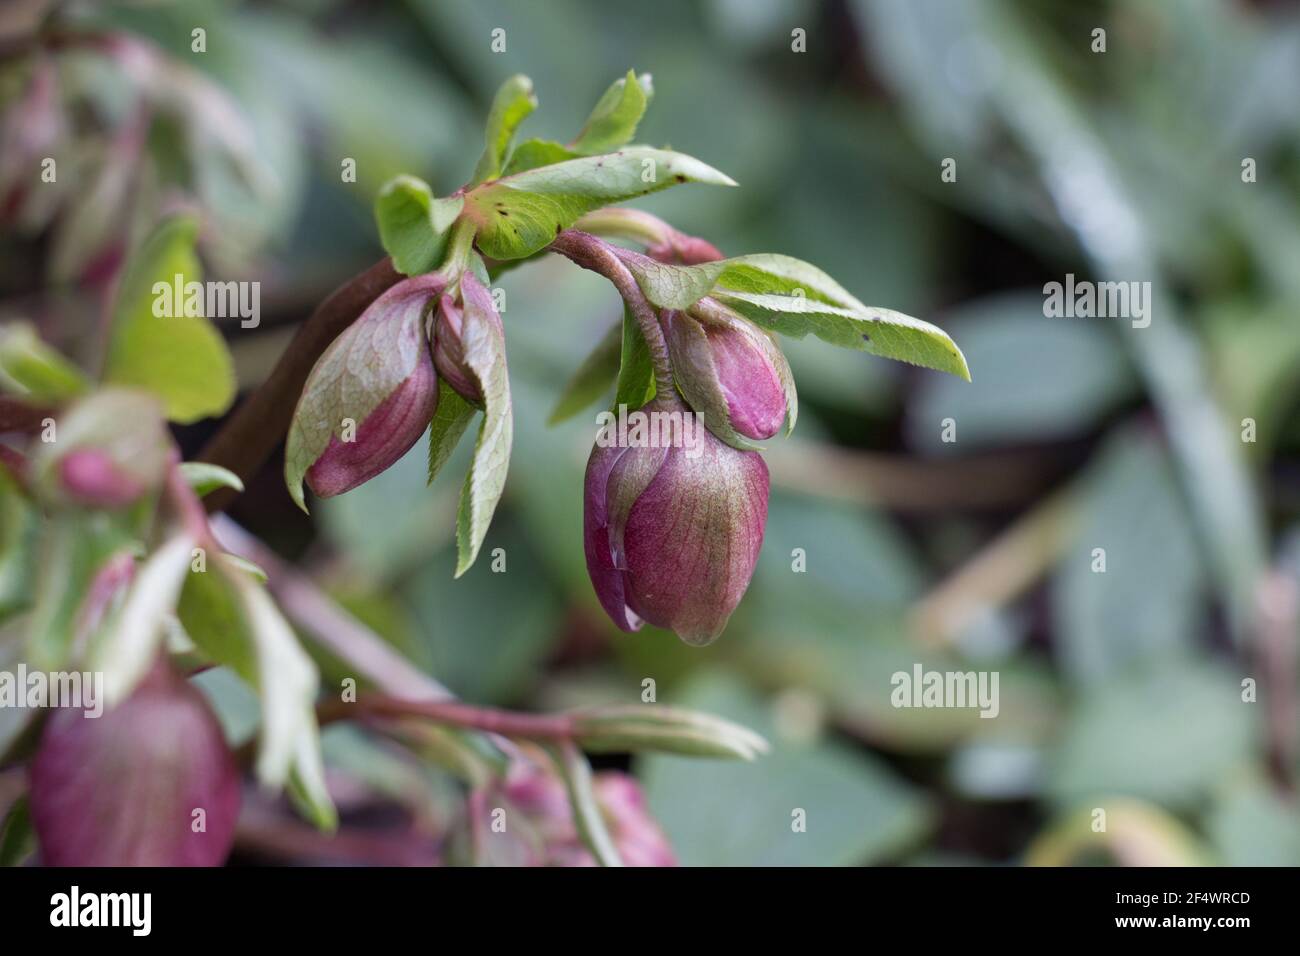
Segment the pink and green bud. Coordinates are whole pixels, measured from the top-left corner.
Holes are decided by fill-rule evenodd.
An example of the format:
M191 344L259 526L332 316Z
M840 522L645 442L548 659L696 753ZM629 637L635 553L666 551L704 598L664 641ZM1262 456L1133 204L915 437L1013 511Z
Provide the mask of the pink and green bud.
M704 415L706 424L715 434L734 445L733 435L758 442L774 437L794 411L793 381L786 359L770 335L730 309L696 307L689 313L666 311L662 320L678 387L692 407Z
M54 423L49 443L43 443L33 460L36 483L42 494L53 503L100 509L117 509L127 507L161 487L172 446L166 429L160 403L148 393L124 389L106 389L76 403Z
M215 866L224 863L232 844L240 803L240 775L217 720L202 694L161 662L125 701L96 718L65 708L51 715L29 769L31 814L44 864L56 866Z
M143 482L119 467L108 452L95 448L75 449L61 458L58 464L59 480L62 491L70 500L87 507L110 509L126 507L141 497L147 489Z
M291 423L286 450L285 477L293 499L303 507L302 484L304 480L319 497L329 497L347 492L383 472L409 451L425 431L437 407L438 382L426 332L425 313L444 288L445 279L435 274L400 281L377 299L330 345L311 371Z
M306 472L306 481L316 495L323 498L342 494L362 484L386 470L410 450L425 431L437 406L438 391L437 378L432 360L423 349L409 375L358 425L353 435L332 436L324 452Z
M464 310L470 309L485 317L504 335L504 330L490 293L472 273L466 273L460 280L460 302L447 295L441 297L433 324L433 350L434 362L439 375L462 397L474 404L482 404L482 396L477 376L467 360L466 324L464 320Z
M625 631L636 631L646 622L675 631L687 644L708 644L720 634L749 585L761 546L766 523L769 482L767 467L758 453L736 450L702 429L697 440L703 448L596 446L590 456L585 476L584 541L588 570L600 602L615 624ZM646 410L664 409L669 403L654 403Z

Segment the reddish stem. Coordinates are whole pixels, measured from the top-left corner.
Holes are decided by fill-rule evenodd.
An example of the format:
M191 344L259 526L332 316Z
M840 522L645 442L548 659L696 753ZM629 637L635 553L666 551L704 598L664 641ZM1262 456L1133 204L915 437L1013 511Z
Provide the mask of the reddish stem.
M570 715L535 715L477 707L453 701L411 700L378 695L360 697L354 702L332 701L321 704L316 714L321 725L337 720L368 716L386 718L421 717L463 728L499 734L504 736L540 740L572 740L576 730L575 719Z

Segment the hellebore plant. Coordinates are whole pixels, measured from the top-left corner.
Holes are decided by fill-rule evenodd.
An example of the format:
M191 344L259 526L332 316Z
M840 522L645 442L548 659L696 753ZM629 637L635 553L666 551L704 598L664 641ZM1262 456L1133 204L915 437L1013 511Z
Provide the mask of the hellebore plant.
M625 302L621 360L593 377L594 359L584 364L553 420L578 412L617 378L615 405L654 414L698 413L707 427L702 450L675 443L593 448L584 488L584 540L588 570L599 602L619 629L635 631L645 622L671 629L690 644L707 644L721 633L751 580L765 529L769 482L759 443L794 428L798 406L793 376L774 335L815 335L829 343L970 377L962 353L940 329L904 314L865 306L818 268L784 255L751 255L727 259L708 241L685 235L652 215L608 205L687 182L735 186L725 175L686 154L629 144L652 93L650 78L630 73L608 89L577 138L566 144L534 139L512 146L517 127L537 106L529 80L517 75L501 86L488 117L485 149L471 181L447 198L436 198L427 184L406 175L386 185L375 206L381 239L402 279L385 292L326 350L308 376L289 433L284 474L293 498L304 508L303 482L322 498L347 491L386 469L411 447L429 421L429 477L432 482L478 409L484 413L458 513L458 577L475 559L505 483L512 433L504 328L489 289L493 277L522 260L553 251L609 279ZM608 240L639 243L644 254Z
M468 183L445 198L409 175L390 181L375 201L379 234L390 257L338 289L301 327L269 378L233 412L195 462L184 462L167 426L225 414L236 397L232 362L219 333L203 315L159 318L150 290L200 276L198 220L188 214L167 218L131 253L115 283L99 376L88 376L18 322L0 330L0 654L33 669L103 674L103 715L49 701L0 726L0 768L26 763L31 822L45 863L218 864L232 849L246 768L267 794L286 792L298 813L327 832L340 824L320 750L320 724L357 718L416 760L438 763L467 789L466 814L421 860L671 866L675 856L630 777L592 773L583 751L755 759L767 746L756 734L721 719L653 704L531 716L465 705L325 597L319 589L219 512L287 436L283 474L294 502L343 494L390 468L428 431L428 480L433 481L476 416L481 419L457 514L457 577L473 565L505 485L514 429L510 385L494 279L516 264L551 251L608 279L623 301L623 316L565 387L551 421L576 415L613 388L615 409L704 427L652 432L669 440L596 441L585 474L583 545L596 598L616 627L633 632L649 621L699 645L717 638L748 588L763 541L770 482L759 444L796 425L795 383L776 337L814 335L828 343L970 377L960 351L940 329L906 315L864 305L815 266L778 254L732 257L646 213L610 205L685 183L735 185L727 176L684 154L630 143L651 96L651 78L630 73L609 87L573 141L514 140L517 127L537 105L526 77L507 79L490 109L483 152ZM234 747L189 675L219 667L257 694L257 739ZM330 700L305 639L355 670L361 694ZM482 817L499 800L517 809L521 825L501 839ZM49 71L37 71L32 103L45 104Z

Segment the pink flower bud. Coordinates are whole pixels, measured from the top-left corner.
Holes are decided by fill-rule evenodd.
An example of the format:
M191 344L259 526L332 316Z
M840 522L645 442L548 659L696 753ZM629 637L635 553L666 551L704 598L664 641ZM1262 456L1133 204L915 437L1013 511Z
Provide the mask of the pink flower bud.
M70 500L86 507L114 509L129 505L142 496L146 490L145 485L121 469L107 452L98 448L88 447L74 450L63 456L58 463L60 485L63 492Z
M703 428L699 434L702 447L595 447L589 459L585 480L584 535L588 571L601 604L621 630L636 631L644 621L671 629L689 644L708 644L721 633L752 578L765 530L769 484L767 467L757 452L742 452L723 443Z
M462 335L463 327L463 311L451 296L443 295L440 301L434 323L434 348L433 359L437 371L458 394L472 402L481 402L481 395L477 382L465 364Z
M724 399L730 427L747 439L764 440L773 437L784 424L787 413L786 383L790 380L788 366L776 343L762 330L729 309L715 308L704 314L667 311L662 318L678 384L689 403L708 417L713 397L719 394ZM716 430L717 422L710 421L708 425Z
M162 485L173 446L162 416L162 407L156 398L146 392L109 387L75 403L59 416L55 440L41 445L32 458L33 483L52 504L111 509L126 507Z
M331 437L327 448L306 473L306 481L316 495L323 498L344 493L364 483L387 469L408 452L424 433L437 407L438 387L433 362L426 349L422 349L411 374L357 426L352 441L343 441L336 435Z
M31 815L45 864L57 866L214 866L223 863L231 848L240 802L240 777L220 726L201 693L161 662L125 701L98 717L85 716L81 710L63 709L51 715L29 769Z
M464 317L464 308L473 309L501 329L501 322L490 293L472 273L466 273L460 280L461 303L457 303L450 295L442 295L434 322L434 360L437 371L457 393L470 402L481 403L482 397L476 375L467 362Z

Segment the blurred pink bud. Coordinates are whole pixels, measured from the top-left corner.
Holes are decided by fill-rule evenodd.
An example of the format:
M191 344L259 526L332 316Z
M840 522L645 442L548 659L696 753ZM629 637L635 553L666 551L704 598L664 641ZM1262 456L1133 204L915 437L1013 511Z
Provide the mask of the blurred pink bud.
M489 858L501 864L531 866L593 866L597 863L578 836L564 782L550 769L521 760L511 768L505 781L492 791L478 794L478 816L487 817L496 809L505 811L505 829L495 831L482 825L476 838ZM656 821L651 817L639 784L631 776L614 770L595 774L592 788L615 847L626 866L668 867L677 865L674 853Z
M57 866L215 866L224 863L231 847L240 803L240 775L220 726L201 693L161 662L123 703L95 718L73 709L58 710L49 719L29 769L31 815L45 864Z
M70 500L87 507L111 509L125 507L140 498L147 489L143 483L121 469L107 452L98 448L88 447L71 451L59 460L58 465L61 488Z

